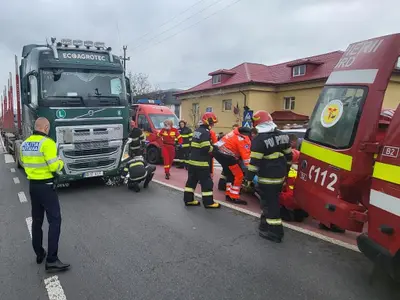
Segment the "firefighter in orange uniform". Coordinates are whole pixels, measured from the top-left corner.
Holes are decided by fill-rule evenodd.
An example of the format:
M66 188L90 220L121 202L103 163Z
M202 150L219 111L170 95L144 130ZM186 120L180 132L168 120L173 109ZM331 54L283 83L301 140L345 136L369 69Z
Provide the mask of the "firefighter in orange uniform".
M164 163L165 176L166 180L170 178L170 169L172 164L175 157L175 140L177 139L180 148L181 147L183 140L178 130L173 127L173 122L170 120L164 120L164 127L157 135L162 138L163 143L162 148L162 155Z
M251 141L249 137L251 133L250 128L238 127L226 135L219 141L214 146L213 154L215 158L222 166L224 175L226 176L226 184L225 188L226 200L238 204L247 205L246 201L240 199L240 192L244 176L242 168L240 164L241 160L246 167L250 161L250 155Z

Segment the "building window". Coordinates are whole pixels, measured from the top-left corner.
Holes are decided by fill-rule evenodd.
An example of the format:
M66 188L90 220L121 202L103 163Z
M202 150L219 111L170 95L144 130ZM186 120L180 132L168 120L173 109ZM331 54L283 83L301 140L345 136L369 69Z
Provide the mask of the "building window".
M306 65L301 65L293 67L293 77L300 76L301 76L305 75L306 71Z
M222 102L223 106L222 107L222 111L231 111L232 109L232 100L228 99L230 100L223 100Z
M216 84L221 83L221 75L219 74L217 75L213 75L212 78L212 84Z
M294 110L295 108L295 97L284 97L284 110Z
M193 115L197 115L199 112L199 104L197 103L193 103L192 106L192 111Z

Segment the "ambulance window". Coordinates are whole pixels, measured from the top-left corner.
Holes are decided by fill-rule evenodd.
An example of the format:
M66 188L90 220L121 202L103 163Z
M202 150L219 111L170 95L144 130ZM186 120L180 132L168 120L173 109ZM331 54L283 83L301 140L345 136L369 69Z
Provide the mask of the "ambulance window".
M310 121L310 128L307 133L305 139L325 146L337 149L346 149L352 146L356 133L362 109L363 104L367 94L367 88L361 87L325 87L320 96Z

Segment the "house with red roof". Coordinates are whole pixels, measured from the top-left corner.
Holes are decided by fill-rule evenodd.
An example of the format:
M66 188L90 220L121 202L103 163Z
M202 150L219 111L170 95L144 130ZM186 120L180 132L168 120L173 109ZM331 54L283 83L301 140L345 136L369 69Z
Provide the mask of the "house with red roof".
M187 90L182 91L176 94L181 103L182 117L193 126L197 124L202 113L212 111L218 116L219 122L215 128L217 132L228 132L234 124L241 124L243 110L246 106L255 111L263 109L269 111L277 124L281 126L288 124L302 125L307 123L322 89L327 79L344 52L340 51L332 52L269 66L256 63L243 63L230 69L219 69L208 74L211 78ZM396 108L400 98L400 75L394 73L385 98L385 107Z

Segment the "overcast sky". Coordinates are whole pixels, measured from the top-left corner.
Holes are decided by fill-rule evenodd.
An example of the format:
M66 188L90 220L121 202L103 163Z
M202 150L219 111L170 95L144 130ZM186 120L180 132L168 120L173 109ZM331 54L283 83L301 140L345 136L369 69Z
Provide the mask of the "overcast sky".
M207 73L222 68L231 68L245 61L258 63L271 64L337 50L344 50L349 43L395 32L400 32L399 16L400 0L216 0L148 0L144 1L126 0L15 0L2 2L0 18L0 87L7 83L8 71L14 72L14 53L20 57L23 44L44 43L46 38L54 36L60 39L64 37L86 40L102 41L111 46L116 54L122 55L122 46L126 44L131 59L128 63L128 71L148 73L151 82L162 88L188 88L208 79Z

